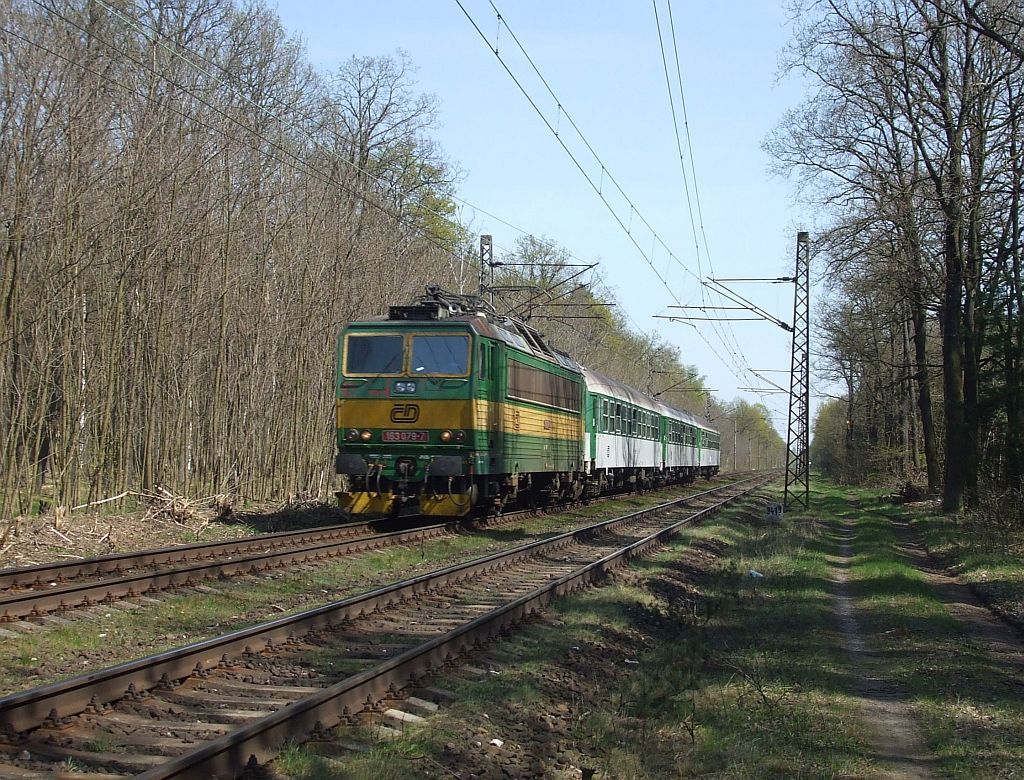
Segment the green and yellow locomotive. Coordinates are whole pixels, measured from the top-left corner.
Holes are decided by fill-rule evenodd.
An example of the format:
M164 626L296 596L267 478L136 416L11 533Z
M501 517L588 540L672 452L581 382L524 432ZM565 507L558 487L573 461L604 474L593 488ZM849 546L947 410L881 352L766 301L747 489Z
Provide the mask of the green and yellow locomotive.
M531 504L581 496L583 489L583 378L581 369L570 357L549 347L537 332L520 322L482 311L477 301L428 287L428 295L412 306L392 306L387 319L353 322L339 334L336 400L338 498L342 507L356 513L393 513L414 500L423 514L449 517L466 515L473 511L499 511L507 502L526 497Z

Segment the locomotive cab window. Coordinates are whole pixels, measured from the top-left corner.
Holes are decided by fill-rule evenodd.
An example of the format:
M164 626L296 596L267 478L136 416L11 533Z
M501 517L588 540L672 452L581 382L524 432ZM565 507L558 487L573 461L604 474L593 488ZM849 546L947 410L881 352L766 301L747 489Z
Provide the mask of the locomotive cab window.
M403 335L348 334L345 343L345 374L354 376L365 375L399 375L402 369L403 357Z
M410 371L412 375L439 376L466 376L469 371L469 337L465 335L412 335L411 340L411 356Z

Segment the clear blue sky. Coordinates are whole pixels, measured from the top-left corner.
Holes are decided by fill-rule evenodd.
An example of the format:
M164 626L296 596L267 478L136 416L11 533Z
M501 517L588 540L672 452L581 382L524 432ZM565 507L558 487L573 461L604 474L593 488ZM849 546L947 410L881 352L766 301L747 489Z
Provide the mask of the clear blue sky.
M554 240L582 259L599 261L602 274L633 321L645 331L655 331L681 348L685 362L698 366L721 399L763 400L778 416L775 426L785 435L786 395L758 397L736 390L758 380L730 372L720 338L707 323L699 323L700 335L692 327L653 318L674 301L453 0L280 1L277 7L287 29L305 40L313 63L329 71L353 55L386 55L405 49L417 67L418 88L439 98L440 124L433 136L464 173L458 196L534 234ZM756 0L722 3L676 2L672 4L708 254L719 277L774 277L792 274L796 229L808 229L814 217L790 206L790 185L769 175L761 143L785 110L799 103L803 87L789 79L776 83L778 54L789 38L788 20L780 4ZM616 179L681 262L698 275L698 257L685 198L652 4L648 2L494 0L495 5ZM553 121L558 110L498 20L488 0L463 0L463 4L498 50ZM771 324L738 322L731 328L751 368L789 369L789 335ZM744 285L736 288L788 323L792 318L791 285ZM657 246L653 260L682 304L701 303L698 286ZM478 233L492 233L499 247L512 247L517 233L485 216L465 211ZM559 131L596 180L601 169L574 137L563 116ZM674 69L665 0L658 4L672 74ZM650 256L652 237L636 228L634 235ZM788 375L770 373L769 377L788 388ZM701 271L708 276L707 256L700 250ZM630 208L618 200L616 209L626 219Z

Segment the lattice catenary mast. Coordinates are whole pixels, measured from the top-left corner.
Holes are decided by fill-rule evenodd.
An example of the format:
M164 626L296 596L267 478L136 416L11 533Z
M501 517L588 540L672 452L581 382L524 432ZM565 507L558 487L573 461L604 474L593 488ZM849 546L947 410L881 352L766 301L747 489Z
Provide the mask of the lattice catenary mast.
M810 331L809 304L809 265L810 255L809 236L807 232L798 232L797 237L796 260L794 279L794 308L791 365L790 398L787 446L787 460L784 505L787 511L792 506L801 506L805 509L809 509L809 372Z
M494 293L492 289L494 281L493 240L491 235L485 234L480 236L480 247L479 251L480 261L480 271L478 295L481 300L485 300L485 297L489 292L491 305L494 306ZM488 281L488 272L489 270L490 276Z

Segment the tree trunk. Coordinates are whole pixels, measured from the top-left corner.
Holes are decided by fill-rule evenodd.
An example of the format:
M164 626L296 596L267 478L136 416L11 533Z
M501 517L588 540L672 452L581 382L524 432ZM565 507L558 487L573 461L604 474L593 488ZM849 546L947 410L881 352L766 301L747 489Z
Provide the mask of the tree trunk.
M926 312L920 287L920 275L915 273L915 283L910 308L913 327L913 339L915 366L914 376L917 389L917 404L921 422L921 437L923 445L929 493L938 493L941 481L931 394L931 380L928 364L927 347Z

